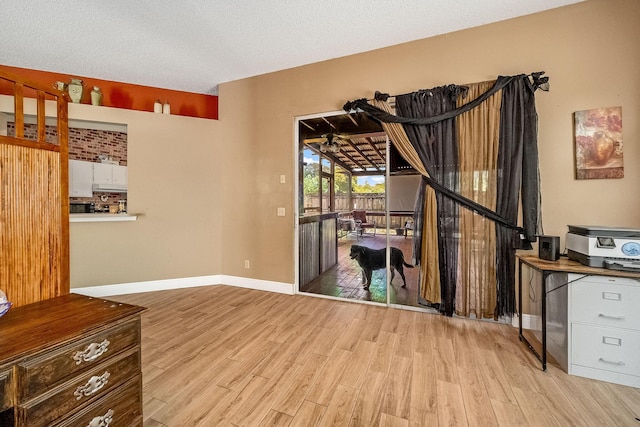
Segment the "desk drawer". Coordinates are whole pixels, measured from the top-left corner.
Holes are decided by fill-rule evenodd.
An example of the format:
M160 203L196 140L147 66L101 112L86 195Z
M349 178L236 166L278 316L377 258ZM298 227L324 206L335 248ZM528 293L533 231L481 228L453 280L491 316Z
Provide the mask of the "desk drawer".
M140 374L108 395L82 410L72 417L67 419L54 427L76 427L111 426L115 427L120 426L142 426L142 400L140 391L142 387L141 375Z
M139 344L140 318L121 324L59 349L38 358L28 360L18 364L18 379L20 394L17 402L23 402L54 387L64 381L100 363L122 350Z
M578 324L572 324L572 363L577 365L630 375L640 376L640 332L612 328L600 327Z
M47 393L18 406L18 420L24 425L31 427L40 427L49 425L66 414L72 413L104 396L122 384L140 373L140 354L138 348L121 354L77 377L64 383Z
M594 324L595 325L616 327L640 330L640 310L636 307L640 297L640 284L633 285L628 283L635 283L631 279L611 278L602 277L601 280L596 281L592 278L580 280L572 285L571 292L571 317L573 322Z
M621 285L640 286L640 279L625 277L603 276L595 275L591 275L579 280L582 282L588 282L605 284L614 285Z

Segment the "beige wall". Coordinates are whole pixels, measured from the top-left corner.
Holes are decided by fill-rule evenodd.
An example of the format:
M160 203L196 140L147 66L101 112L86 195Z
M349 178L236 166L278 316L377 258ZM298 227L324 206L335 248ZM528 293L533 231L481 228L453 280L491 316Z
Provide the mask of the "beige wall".
M224 236L221 224L224 204L222 188L229 185L234 177L221 175L221 163L233 160L233 156L224 152L227 147L246 146L236 143L230 143L229 132L222 129L240 128L225 120L218 121L86 105L69 104L69 118L95 123L114 123L127 125L129 178L128 213L139 215L136 222L70 223L70 272L72 288L214 275L222 274L221 242ZM12 97L0 96L0 112L13 111ZM25 105L25 114L35 114L35 101L27 98ZM55 116L55 108L52 102L47 102L47 116ZM0 132L6 128L6 115L0 114Z
M294 247L294 210L296 161L294 145L294 116L339 110L346 100L371 96L376 89L394 94L445 84L475 82L494 78L499 74L513 74L544 70L551 79L551 92L537 94L544 233L565 236L567 224L593 224L640 227L640 213L633 208L640 206L640 133L637 122L640 115L640 3L635 0L590 0L583 3L525 17L370 52L220 85L220 120L215 121L108 108L70 105L70 117L128 124L130 180L129 211L144 214L134 223L71 224L71 287L79 287L221 274L288 283L295 282ZM619 105L623 107L625 178L618 180L574 180L572 113L578 110ZM286 207L286 217L276 217L276 207ZM244 259L250 260L251 269L244 269ZM286 184L279 184L279 175L285 175ZM176 195L170 200L162 196L169 193Z
M108 121L127 124L129 176L128 211L141 214L136 222L72 223L70 229L71 286L79 287L220 274L220 216L221 206L218 201L220 184L219 167L220 158L216 155L220 142L218 135L220 124L215 121L116 109L87 107L75 112L78 106L70 105L70 116L99 121Z
M284 173L289 177L294 175L293 124L296 116L340 109L344 102L351 99L372 96L376 89L394 94L451 83L477 82L505 75L544 70L550 78L551 92L537 92L543 223L545 234L562 235L562 247L567 224L587 224L640 227L640 212L632 208L640 206L640 151L638 121L640 114L640 4L634 0L591 0L583 3L525 17L370 52L252 78L244 83L252 85L254 140L250 142L257 157L245 160L253 165L254 175L249 204L241 209L257 211L254 229L241 237L252 244L256 278L294 283L294 244L291 237L294 230L294 219L290 214L284 219L275 217L275 206L285 206L290 213L294 207L293 180L284 188L277 183L277 174ZM625 178L617 180L574 180L573 111L619 105L623 107ZM223 113L225 97L234 95L229 91L221 95ZM243 87L239 81L234 86Z

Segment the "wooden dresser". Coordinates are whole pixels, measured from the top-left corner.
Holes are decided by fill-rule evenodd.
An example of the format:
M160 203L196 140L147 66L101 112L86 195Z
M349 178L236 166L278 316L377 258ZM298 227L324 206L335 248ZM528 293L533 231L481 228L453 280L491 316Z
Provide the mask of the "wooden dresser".
M141 327L140 314L145 308L74 294L70 294L12 309L0 319L0 426L83 426L91 427L142 426L142 398L140 337Z

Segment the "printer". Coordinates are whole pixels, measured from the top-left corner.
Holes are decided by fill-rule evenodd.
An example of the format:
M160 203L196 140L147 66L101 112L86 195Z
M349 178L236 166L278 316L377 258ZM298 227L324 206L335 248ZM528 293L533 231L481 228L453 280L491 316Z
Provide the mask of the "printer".
M640 229L594 226L579 226L569 225L566 237L566 246L568 258L587 266L626 271L640 272Z

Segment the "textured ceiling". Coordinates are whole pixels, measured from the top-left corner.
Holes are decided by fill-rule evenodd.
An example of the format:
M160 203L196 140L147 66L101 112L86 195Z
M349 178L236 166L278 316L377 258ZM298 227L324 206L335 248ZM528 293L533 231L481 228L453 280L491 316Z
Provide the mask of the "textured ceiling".
M215 93L217 84L380 48L533 13L582 1L568 0L308 0L125 0L91 1L82 0L32 1L0 0L0 64L199 93Z

